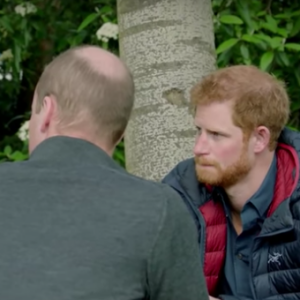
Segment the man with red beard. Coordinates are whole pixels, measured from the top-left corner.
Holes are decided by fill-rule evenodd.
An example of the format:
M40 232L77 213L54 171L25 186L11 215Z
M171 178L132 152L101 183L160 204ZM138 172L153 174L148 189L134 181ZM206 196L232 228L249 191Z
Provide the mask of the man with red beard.
M299 175L300 133L285 128L289 115L289 99L283 84L272 76L252 66L233 66L218 70L207 76L199 83L194 86L191 92L191 101L196 109L194 122L198 132L196 138L194 149L195 158L181 162L162 180L171 186L179 193L189 209L198 229L200 250L209 295L222 299L300 299L300 190Z

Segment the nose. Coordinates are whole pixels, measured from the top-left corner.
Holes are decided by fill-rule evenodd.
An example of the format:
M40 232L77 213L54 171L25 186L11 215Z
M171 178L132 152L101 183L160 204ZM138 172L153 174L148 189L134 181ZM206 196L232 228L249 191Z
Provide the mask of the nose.
M195 142L194 149L193 151L195 156L200 156L209 154L209 147L208 140L206 134L202 132L201 134L197 135Z

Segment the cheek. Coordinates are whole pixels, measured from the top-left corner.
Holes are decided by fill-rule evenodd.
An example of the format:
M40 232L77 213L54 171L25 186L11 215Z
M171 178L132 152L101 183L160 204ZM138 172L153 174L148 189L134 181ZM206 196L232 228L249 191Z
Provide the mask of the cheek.
M225 146L221 147L218 148L216 154L216 159L219 161L220 165L225 167L230 165L237 161L239 158L241 154L242 148L236 145L226 145L226 148Z

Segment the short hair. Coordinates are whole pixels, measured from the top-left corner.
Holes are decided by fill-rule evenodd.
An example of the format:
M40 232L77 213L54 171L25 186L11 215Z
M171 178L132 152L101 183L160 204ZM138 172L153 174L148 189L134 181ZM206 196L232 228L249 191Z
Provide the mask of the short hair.
M128 123L133 106L134 100L134 84L130 72L125 65L123 74L116 76L108 75L93 67L92 62L77 54L78 50L88 47L95 47L86 45L72 48L58 55L50 64L46 66L38 82L36 89L37 100L36 103L36 112L40 111L44 97L51 95L56 97L59 113L59 119L61 124L67 126L71 124L76 124L76 120L80 120L80 116L84 115L84 122L88 122L88 128L92 127L96 135L102 138L105 137L107 141L114 144L120 139L124 132ZM80 125L84 127L84 123Z
M191 93L191 103L194 108L199 105L206 105L215 102L233 101L233 114L232 116L234 124L242 129L245 134L250 133L259 126L264 126L268 128L270 132L269 150L274 150L281 132L287 123L289 118L290 108L290 101L283 82L277 79L273 76L260 70L254 66L236 65L217 70L207 76L192 88Z

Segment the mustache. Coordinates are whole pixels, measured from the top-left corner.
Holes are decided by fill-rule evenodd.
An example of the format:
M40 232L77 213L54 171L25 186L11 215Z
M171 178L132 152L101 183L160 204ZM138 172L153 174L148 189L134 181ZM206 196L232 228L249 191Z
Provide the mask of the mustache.
M212 166L216 166L218 165L215 161L209 160L203 157L195 157L195 160L196 164L201 165Z

